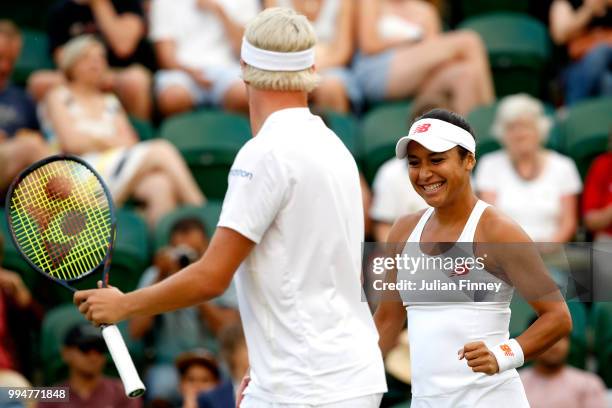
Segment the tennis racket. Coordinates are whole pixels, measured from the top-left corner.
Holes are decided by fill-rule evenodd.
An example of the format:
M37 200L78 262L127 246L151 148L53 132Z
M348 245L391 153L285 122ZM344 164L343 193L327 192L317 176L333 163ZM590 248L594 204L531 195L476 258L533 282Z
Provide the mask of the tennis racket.
M107 286L115 232L116 218L109 190L99 175L84 161L74 156L56 155L42 160L30 166L15 179L10 187L6 201L6 214L11 237L22 257L36 270L63 287L75 292L71 284L97 271L103 266L102 279L103 285ZM114 325L102 326L102 334L123 383L127 397L133 398L142 395L145 389L118 328Z

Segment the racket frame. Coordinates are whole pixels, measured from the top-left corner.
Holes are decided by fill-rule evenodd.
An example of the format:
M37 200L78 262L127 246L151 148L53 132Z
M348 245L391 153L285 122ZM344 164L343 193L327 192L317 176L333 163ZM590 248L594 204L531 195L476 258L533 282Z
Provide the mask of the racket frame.
M79 281L90 275L103 266L102 278L103 286L106 287L108 283L108 274L110 267L116 231L116 214L110 191L102 178L96 170L84 160L76 156L68 154L57 154L45 158L31 165L24 170L14 179L9 188L6 196L5 205L5 216L9 229L11 240L22 256L31 267L48 278L52 280L73 292L78 291L68 283L74 283ZM87 168L97 179L103 190L109 205L110 221L110 235L105 256L100 263L87 272L81 275L76 278L63 280L55 277L45 272L30 260L23 252L17 240L13 226L10 212L11 200L15 189L23 179L36 170L46 165L56 161L73 161Z

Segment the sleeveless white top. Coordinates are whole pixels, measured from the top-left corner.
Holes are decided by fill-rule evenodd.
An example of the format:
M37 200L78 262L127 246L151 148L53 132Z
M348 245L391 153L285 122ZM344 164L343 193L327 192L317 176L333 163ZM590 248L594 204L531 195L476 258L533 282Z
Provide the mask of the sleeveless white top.
M466 289L451 291L438 290L432 291L401 291L402 299L407 309L409 342L411 351L412 393L414 397L425 397L449 394L468 387L500 383L519 375L515 369L491 376L480 373L474 373L464 360L458 360L458 352L467 342L484 341L487 346L491 347L509 338L510 304L513 293L513 287L483 269L474 268L467 272L455 273L451 270L426 268L414 271L398 271L398 281L402 279L416 282L418 289L423 279L428 282L439 281L440 285L454 283L458 287L461 280L475 282L498 284L500 289L493 295L488 291L470 290ZM440 255L430 256L421 251L419 245L422 232L434 209L430 208L424 213L408 239L402 255L426 258L466 256L474 257L471 244L462 246L459 251L452 249ZM481 216L489 204L479 200L474 207L466 224L457 242L473 243L476 229Z
M316 21L312 22L314 28L317 36L318 42L323 43L331 43L335 38L337 25L337 18L340 11L341 4L341 0L324 0L317 17ZM278 0L278 6L281 7L294 8L293 0Z

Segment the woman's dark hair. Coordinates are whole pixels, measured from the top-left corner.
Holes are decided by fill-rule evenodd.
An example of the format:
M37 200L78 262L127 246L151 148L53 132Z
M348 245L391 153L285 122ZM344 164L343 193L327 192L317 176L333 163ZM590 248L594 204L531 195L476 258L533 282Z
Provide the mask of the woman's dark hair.
M429 111L418 118L415 121L422 119L436 119L444 121L452 124L461 128L465 130L476 140L475 132L466 120L460 115L451 111L444 109L437 108ZM461 160L464 160L470 152L462 146L457 146L459 150L459 153Z

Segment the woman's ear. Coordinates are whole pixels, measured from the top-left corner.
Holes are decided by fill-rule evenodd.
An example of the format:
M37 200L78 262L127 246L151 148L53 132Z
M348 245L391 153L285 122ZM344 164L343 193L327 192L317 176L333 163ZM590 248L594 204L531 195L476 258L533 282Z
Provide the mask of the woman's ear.
M473 153L469 153L466 158L467 162L467 169L468 171L472 171L474 168L476 164L476 159L474 154Z

